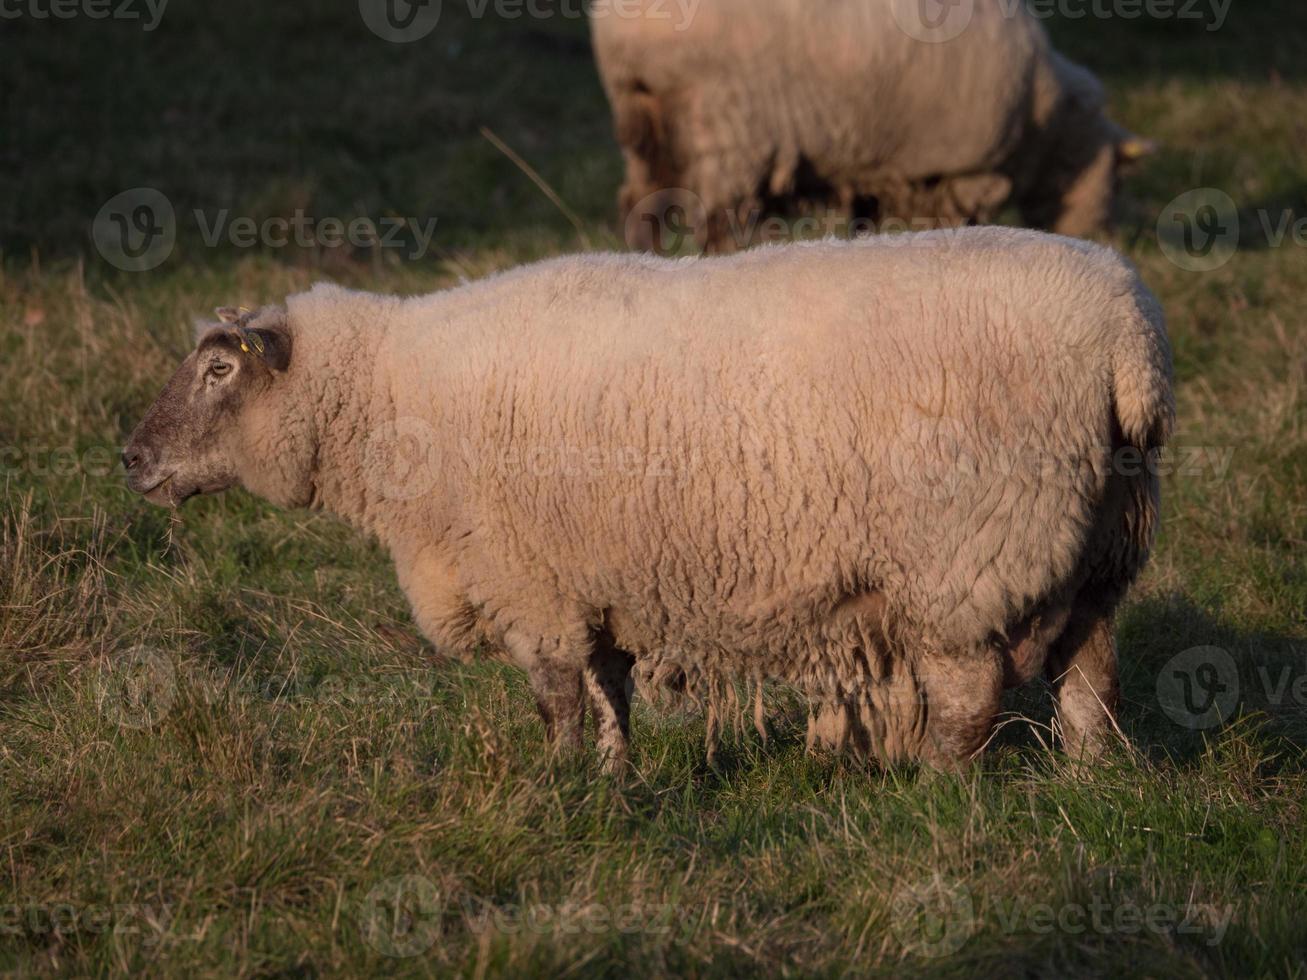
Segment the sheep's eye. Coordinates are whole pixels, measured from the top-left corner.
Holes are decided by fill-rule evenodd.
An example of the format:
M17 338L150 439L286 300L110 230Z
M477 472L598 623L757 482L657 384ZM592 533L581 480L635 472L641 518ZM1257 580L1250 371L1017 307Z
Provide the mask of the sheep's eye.
M208 374L213 377L222 377L230 373L232 367L229 363L221 361L215 361L208 367Z

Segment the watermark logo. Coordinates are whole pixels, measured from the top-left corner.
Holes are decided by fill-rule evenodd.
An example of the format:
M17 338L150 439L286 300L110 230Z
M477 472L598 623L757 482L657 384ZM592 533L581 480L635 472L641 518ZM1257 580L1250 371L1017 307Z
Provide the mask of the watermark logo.
M901 883L894 891L890 902L891 929L905 951L920 956L932 958L951 955L959 951L970 938L976 928L976 912L974 899L967 888L936 874L925 880Z
M1023 9L1037 20L1048 20L1056 17L1063 20L1076 21L1091 18L1099 20L1118 19L1128 21L1138 20L1203 22L1208 33L1218 30L1224 25L1233 0L998 0L1007 17L1012 17Z
M903 32L919 41L930 43L945 43L958 37L970 26L975 10L975 0L892 0L891 8L895 21Z
M143 21L142 29L149 34L159 26L170 0L0 0L0 20L15 20L21 18L40 20L56 19L69 20L81 17L91 20Z
M1177 724L1190 729L1201 730L1219 725L1231 717L1239 701L1240 687L1238 670L1233 658L1225 649L1213 646L1199 646L1185 650L1171 658L1159 674L1156 685L1158 702L1165 714Z
M430 950L439 937L444 906L443 896L431 881L423 876L410 874L385 879L372 888L361 905L360 924L364 940L373 949L385 956L393 958L407 958L420 955Z
M402 416L382 425L368 435L363 447L363 460L365 480L369 488L383 500L396 501L413 500L430 492L436 482L438 460L436 432L429 423L413 416Z
M181 217L192 221L206 247L260 248L275 251L293 247L305 250L333 250L347 247L356 250L385 250L413 262L427 256L439 219L385 215L377 218L358 216L348 219L331 216L319 217L298 209L289 215L274 215L257 219L248 215L234 215L229 208L207 211L197 207ZM104 204L94 221L91 232L98 251L109 263L124 271L145 272L158 268L174 254L180 220L168 196L153 188L143 187L122 192Z
M683 188L669 188L647 195L632 207L625 221L624 238L630 249L653 252L662 256L679 255L688 248L697 249L705 239L708 214L702 199L690 190Z
M888 469L898 487L918 500L944 502L955 498L966 482L974 480L978 473L978 465L965 430L959 422L950 418L919 417L905 422L890 448Z
M132 648L124 655L110 661L102 667L96 678L96 700L103 715L122 727L136 729L149 729L164 718L172 708L177 692L176 672L172 660L163 652L144 646Z
M81 937L87 941L93 937L111 936L120 941L134 936L143 948L152 948L162 943L195 937L179 934L175 929L174 907L170 904L150 905L133 903L89 904L60 902L0 905L0 939L21 937L31 941L69 943Z
M110 199L100 210L93 223L93 240L101 256L113 266L127 272L143 272L155 269L171 256L176 242L176 218L174 209L168 198L154 187L139 187L122 192Z
M1169 203L1159 217L1157 225L1158 241L1165 255L1178 267L1193 272L1211 272L1227 264L1238 249L1240 237L1240 224L1238 208L1231 197L1219 189L1207 187L1186 192Z
M364 22L376 36L387 42L404 44L419 41L431 34L439 23L442 10L442 0L359 0L359 11Z
M995 0L985 11L1009 21L1026 17L1041 21L1054 19L1073 22L1088 19L1133 21L1138 20L1202 22L1208 32L1219 30L1225 22L1234 0ZM959 37L973 23L977 0L890 0L894 19L902 31L916 40L931 43L943 43Z

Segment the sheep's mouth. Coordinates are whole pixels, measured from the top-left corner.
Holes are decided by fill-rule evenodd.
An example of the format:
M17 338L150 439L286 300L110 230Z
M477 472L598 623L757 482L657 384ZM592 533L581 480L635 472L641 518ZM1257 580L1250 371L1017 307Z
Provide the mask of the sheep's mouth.
M141 492L145 499L151 503L176 509L193 497L223 489L221 486L211 487L201 484L182 485L178 480L175 472L155 484L149 489Z
M169 474L149 488L144 490L140 491L148 502L162 506L175 506L179 501L175 499L175 495L171 492L173 488L173 474Z

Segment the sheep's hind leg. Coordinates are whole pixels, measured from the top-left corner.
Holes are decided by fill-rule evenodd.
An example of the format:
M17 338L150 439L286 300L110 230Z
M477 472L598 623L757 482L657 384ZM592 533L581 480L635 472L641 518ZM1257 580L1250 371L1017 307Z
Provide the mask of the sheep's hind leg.
M616 647L607 635L600 635L583 672L584 683L595 719L597 745L606 769L611 772L618 772L624 767L628 754L630 702L629 681L634 660L630 654Z
M1046 674L1055 691L1065 750L1073 758L1095 758L1106 748L1116 730L1115 719L1120 696L1117 657L1114 637L1112 604L1082 600L1077 603L1065 630L1051 649L1046 665Z

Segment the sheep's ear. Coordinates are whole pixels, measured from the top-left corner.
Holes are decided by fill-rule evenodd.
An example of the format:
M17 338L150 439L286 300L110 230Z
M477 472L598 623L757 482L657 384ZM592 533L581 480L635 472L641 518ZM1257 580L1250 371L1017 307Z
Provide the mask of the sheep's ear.
M291 361L292 341L290 331L282 324L252 328L249 332L255 334L262 343L261 358L267 366L276 371L283 372L287 370Z
M239 308L227 306L215 308L215 314L220 322L225 324L229 324L237 322L243 314Z

